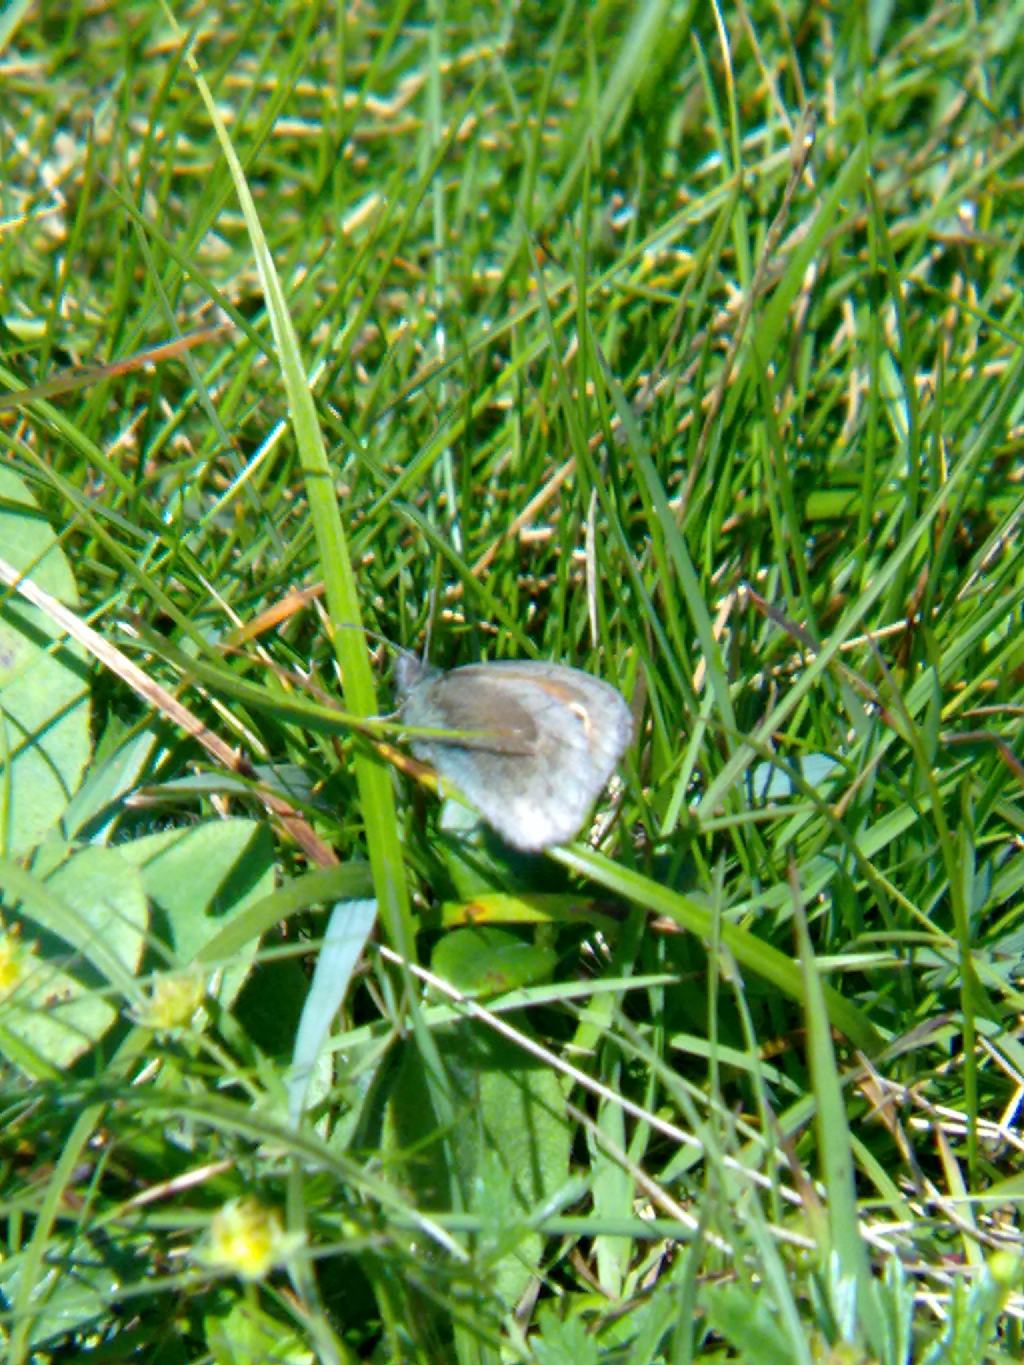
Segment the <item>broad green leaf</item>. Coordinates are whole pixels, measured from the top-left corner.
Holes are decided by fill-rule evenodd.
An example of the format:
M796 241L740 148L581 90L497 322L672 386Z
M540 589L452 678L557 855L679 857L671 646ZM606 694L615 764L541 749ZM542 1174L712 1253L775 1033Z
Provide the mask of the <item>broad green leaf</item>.
M485 996L497 994L550 979L556 961L553 949L525 941L513 934L489 925L452 931L441 938L433 955L432 969L467 996Z
M264 1312L255 1300L238 1300L226 1315L209 1314L205 1320L205 1332L211 1356L216 1365L264 1365L272 1361L276 1365L312 1365L316 1355L303 1342L302 1336L285 1322Z
M0 851L14 857L31 850L56 824L77 787L90 751L90 709L85 654L79 646L66 640L43 613L8 590L0 591ZM78 603L74 578L66 556L23 481L9 468L0 464L0 555L35 583L68 606Z
M148 915L140 873L116 850L86 848L64 862L43 882L8 865L1 880L6 891L20 902L0 942L7 971L0 972L0 987L7 986L0 1005L5 1033L13 1040L2 1047L15 1063L25 1067L27 1055L14 1052L18 1041L58 1070L69 1066L106 1033L126 1006L137 1002L134 978L143 954Z
M511 1308L539 1264L543 1241L530 1219L568 1180L571 1131L564 1114L564 1101L559 1076L483 1025L467 1020L436 1035L454 1109L454 1131L446 1132L435 1117L418 1054L407 1045L388 1089L384 1119L385 1147L392 1153L419 1207L440 1207L446 1201L451 1171L444 1165L446 1150L454 1153L456 1188L481 1222L479 1253L492 1259L494 1285L505 1303Z
M155 927L171 952L168 968L190 965L209 940L249 906L270 893L274 885L274 846L267 826L246 819L229 819L180 830L163 831L117 847L119 853L139 869L145 890L158 914ZM249 972L259 943L255 937L235 950L231 965L227 967L214 994L222 1005L231 1004Z

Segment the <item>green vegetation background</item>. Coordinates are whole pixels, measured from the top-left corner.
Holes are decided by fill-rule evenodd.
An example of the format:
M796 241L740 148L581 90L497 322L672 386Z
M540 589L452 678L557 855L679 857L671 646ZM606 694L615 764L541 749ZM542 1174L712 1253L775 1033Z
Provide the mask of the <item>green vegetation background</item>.
M3 1057L1 1326L9 1361L194 1361L1009 1361L1021 1358L1020 1160L1022 883L1022 321L1024 10L1020 5L434 4L120 5L9 6L0 17L0 377L18 401L0 413L3 555L29 576L47 554L62 566L48 588L251 764L232 776L112 668L2 597L11 638L66 682L75 740L47 749L54 714L18 732L5 656L0 1047ZM639 734L586 842L533 862L439 826L436 802L392 768L347 717L389 713L389 656L360 625L449 666L483 658L538 657L590 668L631 698ZM288 1117L294 1035L331 907L374 895L381 918L316 1069L302 1126ZM162 363L40 388L69 365L104 365L221 322L228 325ZM57 794L29 833L15 822L43 788L20 755L43 756ZM316 839L300 849L259 793L286 797ZM272 625L263 614L323 582ZM316 840L339 864L314 870Z

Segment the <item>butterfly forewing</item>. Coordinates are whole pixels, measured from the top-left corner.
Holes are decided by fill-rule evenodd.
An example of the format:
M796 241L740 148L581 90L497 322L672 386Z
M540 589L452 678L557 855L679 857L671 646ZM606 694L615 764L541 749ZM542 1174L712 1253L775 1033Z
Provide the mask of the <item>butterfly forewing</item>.
M439 675L428 684L427 706L431 714L444 714L444 727L461 733L448 740L438 739L433 743L449 743L473 749L526 756L536 752L539 731L535 717L516 695L514 687L499 679L480 677L469 687L461 676L467 669ZM407 706L404 716L411 721L412 717Z

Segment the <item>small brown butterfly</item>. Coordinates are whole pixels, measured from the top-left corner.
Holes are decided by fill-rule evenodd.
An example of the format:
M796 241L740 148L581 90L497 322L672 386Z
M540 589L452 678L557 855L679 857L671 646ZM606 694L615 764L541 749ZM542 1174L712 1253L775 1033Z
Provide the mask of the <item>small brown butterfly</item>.
M628 705L615 687L582 671L557 664L529 661L506 661L468 665L444 673L403 652L395 664L402 719L412 726L464 732L459 738L422 737L412 740L412 752L460 790L507 843L532 852L575 837L633 735L633 721Z

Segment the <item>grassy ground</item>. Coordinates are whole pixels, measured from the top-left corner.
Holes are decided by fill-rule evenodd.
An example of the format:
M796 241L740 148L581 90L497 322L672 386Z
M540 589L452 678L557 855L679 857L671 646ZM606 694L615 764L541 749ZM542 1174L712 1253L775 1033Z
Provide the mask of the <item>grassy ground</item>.
M1021 230L1024 177L1024 7L639 4L485 6L245 5L186 9L97 4L8 8L0 22L2 387L20 395L0 416L0 556L74 612L71 623L5 589L0 610L2 1223L1 1326L7 1360L600 1362L1017 1361L1022 1349L1020 976L1024 874ZM561 660L608 678L632 701L638 735L583 841L534 860L440 824L438 803L378 750L393 701L389 654L360 625L448 666L509 656ZM320 970L319 1024L345 996L297 1125L288 1084L298 1023L327 924L353 929L375 898L379 928L358 962ZM157 364L63 375L68 366L117 362L201 328L214 329Z

